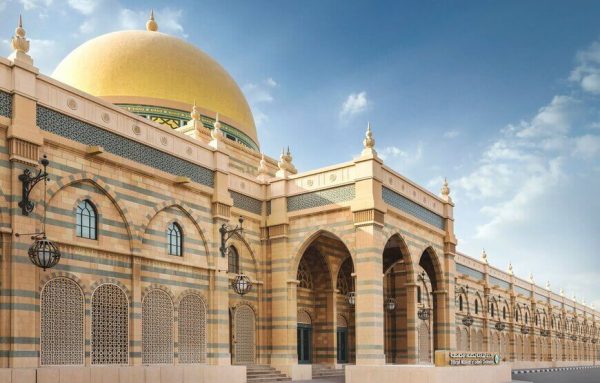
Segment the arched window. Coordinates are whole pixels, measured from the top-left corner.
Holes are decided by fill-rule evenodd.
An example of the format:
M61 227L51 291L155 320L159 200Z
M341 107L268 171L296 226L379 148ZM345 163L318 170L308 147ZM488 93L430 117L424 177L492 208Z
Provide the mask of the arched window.
M459 297L459 310L462 311L463 311L463 300L462 293Z
M76 212L76 233L77 237L85 238L90 239L97 239L97 212L95 206L87 199L80 202L77 207Z
M526 310L525 317L525 323L528 324L528 313Z
M419 286L417 286L417 301L418 303L422 303L421 291L421 287Z
M71 279L59 277L51 280L46 284L41 294L41 320L40 365L83 365L84 361L84 296L79 286Z
M536 314L535 318L535 322L536 326L539 326L539 314Z
M544 329L546 326L546 321L544 316L542 319L542 325Z
M167 233L168 253L169 255L182 256L183 242L183 238L182 231L180 227L177 223L173 222L168 226Z
M129 306L127 298L125 294L121 288L114 284L103 284L94 291L92 298L92 317L91 360L92 364L128 364L129 324Z
M475 301L475 314L478 314L479 308L479 304L477 298Z
M236 248L232 246L230 246L228 250L228 272L233 273L239 273L239 261L240 263L239 254Z
M503 319L506 320L506 307L503 307Z
M173 363L173 306L170 296L164 291L157 289L152 289L144 298L142 302L142 364L169 364Z
M495 315L495 306L493 302L491 305L491 317L494 317Z
M517 310L515 312L515 318L516 322L519 322L519 312L521 311Z
M206 363L206 307L202 298L194 293L185 296L181 301L179 307L179 363Z

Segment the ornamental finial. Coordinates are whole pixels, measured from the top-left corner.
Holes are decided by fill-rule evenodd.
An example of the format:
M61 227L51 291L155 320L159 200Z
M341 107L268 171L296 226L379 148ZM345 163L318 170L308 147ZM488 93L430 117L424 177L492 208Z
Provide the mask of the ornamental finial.
M559 292L560 296L564 297L564 289L562 288L561 287Z
M365 134L365 138L363 141L363 145L365 149L373 149L375 145L375 140L372 135L371 125L369 121L368 123L367 130Z
M146 24L146 27L147 31L151 31L153 32L158 31L158 25L155 20L154 15L153 8L150 13L150 15L149 19Z
M11 41L11 45L14 51L17 52L28 53L30 46L30 42L26 38L26 32L23 27L22 19L22 15L19 15L19 22L17 27L15 30L15 36L13 36Z
M551 287L550 283L548 280L546 283L546 290L547 290L549 291Z
M287 150L283 147L280 157L280 161L278 162L278 166L280 170L277 172L278 176L285 176L287 172L295 174L296 170L292 163L293 158L289 147L288 145Z
M269 177L268 170L265 158L264 153L261 153L261 159L259 163L258 171L258 175L257 178L262 181L266 181Z
M219 120L219 114L217 111L215 121L213 124L213 128L211 131L211 136L213 140L220 141L223 136L223 134L221 128L221 124Z
M196 103L196 102L194 99L193 107L191 112L190 115L193 121L200 121L200 113L198 110Z
M535 283L534 280L533 275L531 272L529 275L529 282L533 284Z
M514 275L512 263L509 261L508 271L509 275L512 275L510 276Z
M481 255L481 259L483 263L488 264L489 264L487 257L487 254L484 248Z

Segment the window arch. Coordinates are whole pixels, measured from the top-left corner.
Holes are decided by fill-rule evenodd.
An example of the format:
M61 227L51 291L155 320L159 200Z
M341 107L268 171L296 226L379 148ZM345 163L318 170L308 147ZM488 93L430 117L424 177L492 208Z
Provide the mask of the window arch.
M518 307L515 311L515 321L518 322L519 322L520 318L520 310Z
M463 311L463 297L461 293L459 296L459 311Z
M92 298L91 323L92 327L91 348L91 364L128 364L129 322L128 300L122 289L114 284L103 284L94 291Z
M164 291L157 289L152 289L144 298L142 304L142 364L169 364L173 363L173 305L170 296Z
M528 324L528 318L529 320L528 315L528 311L526 311L525 314L525 324Z
M475 314L478 314L479 312L479 300L477 299L475 299Z
M183 236L181 228L176 222L172 222L167 229L167 233L168 253L169 255L182 256L183 246Z
M50 280L45 286L41 294L41 324L40 365L82 365L84 361L84 298L81 290L77 283L70 279L61 277Z
M228 272L233 273L239 273L239 267L240 259L239 254L237 250L234 246L230 246L228 249Z
M179 323L179 363L206 363L206 307L202 298L198 295L193 293L185 296L180 302L178 319Z
M85 238L94 240L97 239L97 212L96 208L93 203L89 199L85 199L78 204L76 210L76 233L77 237Z
M507 313L506 312L506 307L503 307L502 311L503 319L506 320Z

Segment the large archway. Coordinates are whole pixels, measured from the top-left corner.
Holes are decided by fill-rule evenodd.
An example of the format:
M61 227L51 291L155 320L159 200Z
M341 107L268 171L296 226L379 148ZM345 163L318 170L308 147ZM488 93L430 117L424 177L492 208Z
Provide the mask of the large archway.
M446 345L444 338L446 335L446 329L442 328L445 322L444 313L446 297L442 295L444 282L442 269L436 254L432 248L429 247L423 251L419 260L417 274L417 283L421 288L421 294L420 301L418 305L417 321L422 322L428 322L431 348L430 357L433 361L433 354L436 350L443 349Z
M298 331L298 348L303 352L297 356L300 363L323 364L332 365L338 363L352 363L355 357L354 334L354 307L348 303L346 297L349 292L354 291L354 283L353 279L354 267L349 251L339 238L324 231L314 238L306 248L303 253L298 264L297 273L298 286L297 291L297 308L299 313L306 313L310 318L310 326L309 331ZM301 324L299 316L298 329L307 329L306 318Z
M414 363L414 357L410 357L416 346L416 339L410 339L410 334L419 331L414 325L414 310L409 310L408 303L415 304L417 292L413 283L414 279L408 248L399 234L391 236L385 245L383 254L384 296L385 311L384 322L384 350L387 363L397 364L402 363ZM392 308L391 301L394 307Z

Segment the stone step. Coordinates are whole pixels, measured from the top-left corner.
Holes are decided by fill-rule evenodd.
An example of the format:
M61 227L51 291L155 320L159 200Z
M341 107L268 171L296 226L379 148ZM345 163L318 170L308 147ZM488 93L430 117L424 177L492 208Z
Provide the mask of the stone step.
M268 365L248 365L247 368L247 383L267 383L287 381L291 381L291 379L284 374L272 367Z

